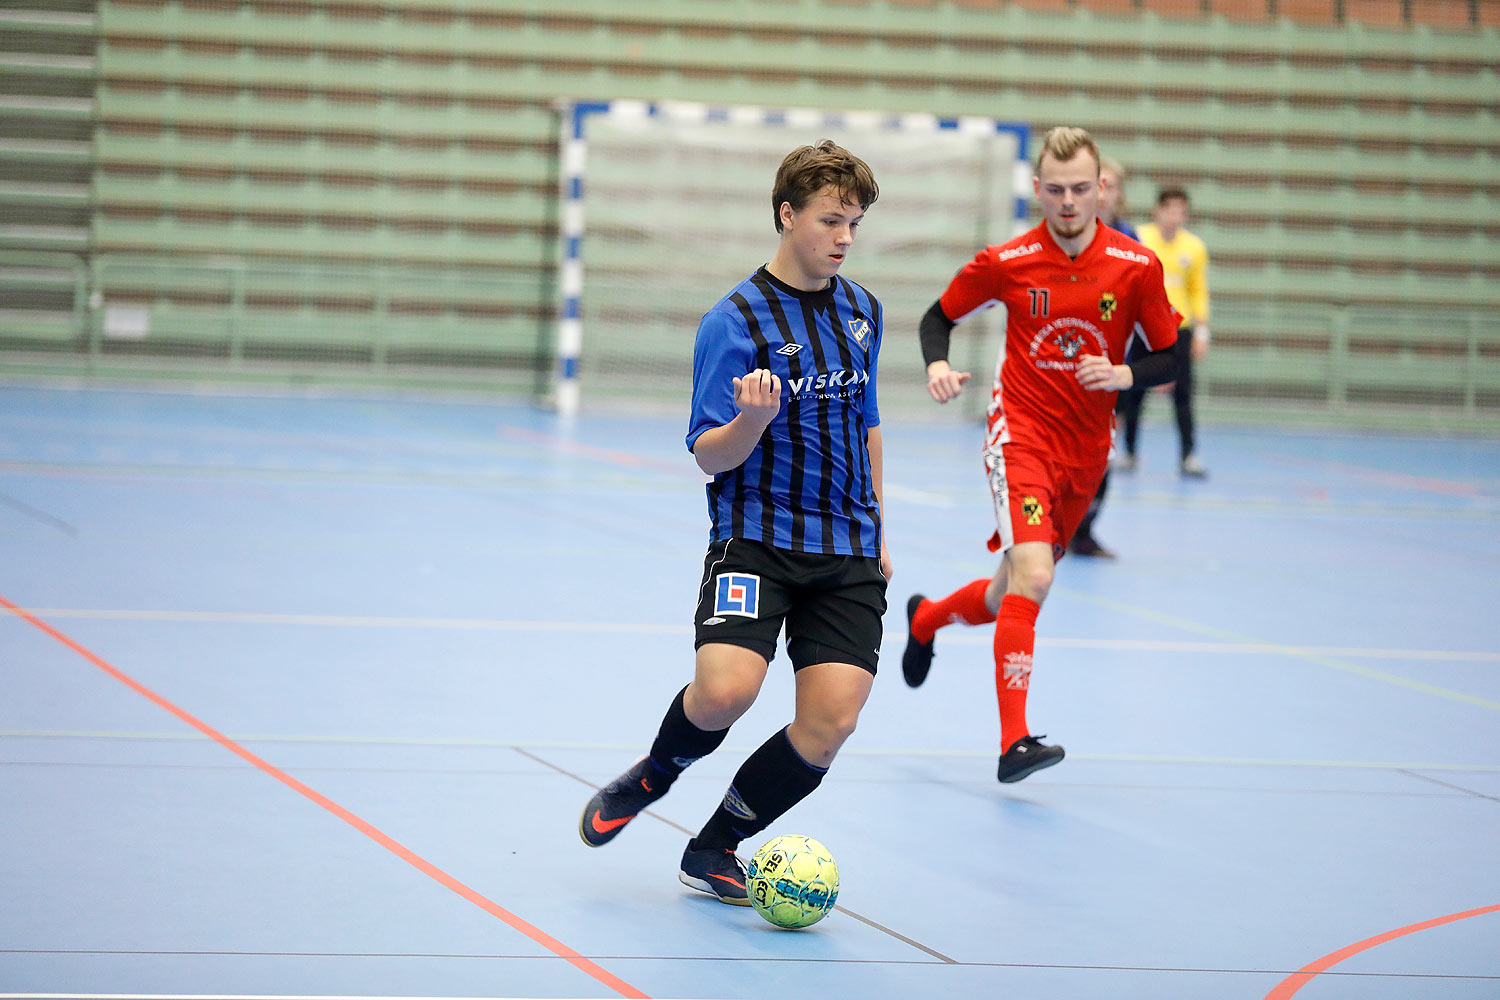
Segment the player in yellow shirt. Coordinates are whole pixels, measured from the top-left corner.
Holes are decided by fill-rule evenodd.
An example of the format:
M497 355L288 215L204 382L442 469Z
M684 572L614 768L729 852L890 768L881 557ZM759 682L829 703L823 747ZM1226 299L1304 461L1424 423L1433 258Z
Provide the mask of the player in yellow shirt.
M1203 478L1208 473L1195 453L1192 389L1193 364L1206 356L1210 340L1209 320L1208 255L1204 241L1184 228L1188 219L1189 197L1183 189L1169 186L1159 192L1152 222L1140 226L1139 238L1162 262L1167 293L1172 306L1184 317L1177 341L1178 372L1172 391L1180 437L1180 472L1184 477ZM1132 389L1120 393L1118 410L1124 421L1124 454L1115 467L1132 472L1136 465L1136 441L1145 389Z

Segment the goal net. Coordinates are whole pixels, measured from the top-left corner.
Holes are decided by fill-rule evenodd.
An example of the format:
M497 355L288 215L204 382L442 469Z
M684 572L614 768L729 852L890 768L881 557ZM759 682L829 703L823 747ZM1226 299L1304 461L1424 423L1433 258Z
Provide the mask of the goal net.
M565 411L597 403L686 409L690 394L694 337L700 317L730 289L773 255L777 241L769 192L779 163L792 148L831 137L870 164L881 191L840 274L865 286L883 303L885 324L879 396L883 410L925 402L925 375L916 334L920 316L981 246L1005 241L1023 229L1030 178L1025 127L986 119L941 119L925 116L617 101L606 104L571 104L563 110L563 215L557 406ZM955 337L953 362L988 384L1004 316L993 310L966 323L963 337ZM968 393L969 416L983 408L988 393Z

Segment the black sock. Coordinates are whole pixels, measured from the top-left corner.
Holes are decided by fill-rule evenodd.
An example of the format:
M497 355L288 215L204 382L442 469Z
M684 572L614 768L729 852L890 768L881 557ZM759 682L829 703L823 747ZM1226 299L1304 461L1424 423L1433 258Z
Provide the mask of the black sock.
M698 728L686 716L683 704L686 686L677 695L666 713L650 750L649 759L660 776L660 787L664 793L685 768L718 748L727 736L729 729L709 731Z
M739 769L721 804L690 845L692 849L735 849L741 841L762 831L818 787L828 770L806 762L792 745L785 728L773 736L750 756Z

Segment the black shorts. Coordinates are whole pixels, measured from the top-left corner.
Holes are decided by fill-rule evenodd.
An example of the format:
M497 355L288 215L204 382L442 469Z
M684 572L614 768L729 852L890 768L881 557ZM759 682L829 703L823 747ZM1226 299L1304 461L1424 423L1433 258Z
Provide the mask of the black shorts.
M695 618L695 648L716 642L742 646L771 661L775 654L777 638L785 622L787 649L795 670L821 662L848 662L876 674L886 606L886 583L877 558L852 555L825 555L780 549L758 542L738 538L709 544Z

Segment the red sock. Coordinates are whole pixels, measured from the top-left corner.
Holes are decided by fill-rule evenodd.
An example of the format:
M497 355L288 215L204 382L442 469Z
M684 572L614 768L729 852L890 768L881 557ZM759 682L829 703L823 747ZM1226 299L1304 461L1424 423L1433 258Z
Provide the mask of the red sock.
M986 579L979 579L968 584L941 600L923 602L914 616L911 625L911 635L922 643L931 642L936 631L942 627L960 621L973 625L987 624L995 620L995 614L989 610L985 602L984 595L990 581Z
M995 677L1000 718L1002 754L1029 732L1025 716L1025 707L1029 686L1035 638L1035 624L1040 608L1034 601L1016 594L1005 594L996 621L994 652L996 667Z

